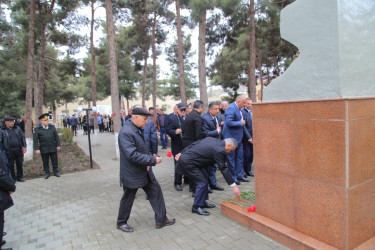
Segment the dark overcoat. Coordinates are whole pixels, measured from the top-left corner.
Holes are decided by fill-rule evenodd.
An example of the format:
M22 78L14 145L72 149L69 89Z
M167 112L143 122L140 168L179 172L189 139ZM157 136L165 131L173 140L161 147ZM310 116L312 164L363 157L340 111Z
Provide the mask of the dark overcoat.
M10 148L10 142L8 130L4 124L1 128L0 133L0 144L2 144L5 151L8 152L9 152ZM15 129L15 133L19 142L20 146L21 146L24 148L26 148L27 147L25 137L23 132L21 128L17 126L15 126L11 129Z
M48 129L44 129L41 123L35 128L33 138L33 144L34 150L40 150L42 154L48 153L52 153L57 152L57 147L61 146L59 137L55 127L51 124L48 124Z
M233 184L234 181L225 163L226 162L226 158L225 141L211 137L208 137L201 140L195 142L191 144L182 151L179 160L177 164L177 172L183 175L185 175L197 182L207 183L208 181L204 174L202 172L203 169L213 165L216 163L224 178L229 185Z
M189 114L187 114L184 125L185 127L183 141L185 140L192 141L190 142L199 140L203 138L202 129L202 118L200 113L196 110L192 110Z
M155 166L156 162L156 157L151 155L147 144L143 134L143 130L134 125L133 121L127 121L124 125L120 131L118 138L120 153L120 183L125 187L132 189L141 188L147 185L150 180L154 180L155 178L151 167L149 171L147 171L147 166Z
M14 192L16 188L12 179L9 174L8 170L6 157L1 148L0 150L0 211L2 212L4 211L13 205L13 201L9 193L10 192Z
M175 155L181 152L183 148L182 143L182 139L184 134L184 119L180 115L173 113L172 114L168 115L167 124L167 134L170 136L171 140L171 148L173 155ZM176 134L176 129L181 129L183 132L182 134Z

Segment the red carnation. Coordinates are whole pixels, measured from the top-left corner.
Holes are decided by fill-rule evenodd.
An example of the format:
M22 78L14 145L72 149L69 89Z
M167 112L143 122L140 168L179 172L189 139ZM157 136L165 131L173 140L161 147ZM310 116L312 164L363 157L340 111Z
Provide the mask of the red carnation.
M172 152L168 152L167 155L167 157L172 157L173 153L172 155Z
M247 211L250 212L255 212L255 205L252 206L247 208Z
M32 169L34 169L34 166L31 166Z
M25 119L22 121L27 122L27 120Z
M117 115L115 114L117 113L113 113L113 116Z
M60 154L56 155L59 157L60 157Z

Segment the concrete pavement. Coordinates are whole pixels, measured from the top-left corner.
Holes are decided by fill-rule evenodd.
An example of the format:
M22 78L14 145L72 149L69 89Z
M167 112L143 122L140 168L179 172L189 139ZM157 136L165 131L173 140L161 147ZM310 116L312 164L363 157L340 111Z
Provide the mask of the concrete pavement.
M102 168L64 175L59 178L52 176L47 180L41 178L27 181L23 183L17 183L17 191L12 195L15 205L5 212L5 231L9 234L4 238L8 243L3 247L11 247L16 249L189 249L286 249L285 247L258 233L227 218L220 213L220 201L234 196L219 172L217 173L218 183L226 189L222 192L216 191L210 195L210 202L216 204L216 208L210 210L211 216L201 216L190 213L193 200L186 185L181 193L174 190L173 183L174 170L173 159L166 157L167 150L163 150L159 147L159 155L163 157L163 163L154 167L154 173L162 188L166 204L168 217L174 217L177 221L175 225L159 229L155 229L154 214L142 188L138 191L131 215L128 223L135 228L135 233L124 233L115 228L119 204L123 191L119 184L119 162L115 156L114 135L107 133L100 133L92 136L94 161ZM74 139L84 151L88 152L87 136L83 136L79 130L79 136ZM248 184L239 186L241 191L248 191L254 189L254 180Z

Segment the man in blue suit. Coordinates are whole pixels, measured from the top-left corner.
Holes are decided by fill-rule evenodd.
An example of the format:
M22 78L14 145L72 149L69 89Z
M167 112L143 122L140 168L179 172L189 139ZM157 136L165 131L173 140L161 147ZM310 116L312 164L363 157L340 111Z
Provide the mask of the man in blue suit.
M219 139L221 139L221 125L220 127L221 120L218 116L219 112L219 107L218 103L212 101L209 105L209 110L206 114L202 115L202 128L203 136L206 137L213 137ZM215 190L223 191L225 189L222 187L218 186L216 179L216 175L217 165L215 164L213 165L212 165L207 168L210 187Z
M249 98L247 98L245 106L241 111L246 122L245 127L250 137L250 141L247 141L244 137L243 141L244 155L244 171L245 175L249 176L254 177L254 176L251 170L251 166L253 161L253 144L252 123L252 100Z
M225 120L223 130L223 135L224 139L229 138L234 138L237 140L238 146L236 150L227 155L227 164L233 179L238 186L240 183L240 181L245 182L249 182L249 179L244 178L243 163L243 143L242 141L244 136L249 141L250 139L246 129L243 128L246 123L240 110L243 108L246 102L246 96L238 96L235 102L229 105L225 112Z

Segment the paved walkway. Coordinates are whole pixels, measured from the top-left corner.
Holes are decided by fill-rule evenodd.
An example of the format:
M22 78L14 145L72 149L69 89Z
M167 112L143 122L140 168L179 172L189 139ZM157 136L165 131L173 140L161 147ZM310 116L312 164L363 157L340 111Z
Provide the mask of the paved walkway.
M119 184L119 161L115 160L114 135L105 133L93 135L93 152L94 160L102 168L94 170L64 175L59 178L52 176L47 180L40 178L17 184L17 190L13 195L15 206L7 210L5 216L5 231L9 233L5 238L7 244L3 247L12 247L14 249L162 249L286 249L286 248L264 236L221 215L219 201L233 196L229 187L225 185L223 177L218 173L219 184L227 188L222 192L216 191L210 195L210 201L218 206L210 211L212 215L205 217L191 213L192 199L187 186L180 192L175 191L172 184L173 176L173 159L166 157L167 150L162 150L158 153L163 157L163 163L154 168L155 175L162 187L169 217L175 217L177 221L175 225L161 229L155 229L154 215L142 189L138 191L129 222L135 229L135 233L124 233L115 228L119 204L123 192ZM79 146L88 152L87 136L83 136L81 130L76 140ZM240 186L240 190L247 191L253 189L253 181L249 184Z

